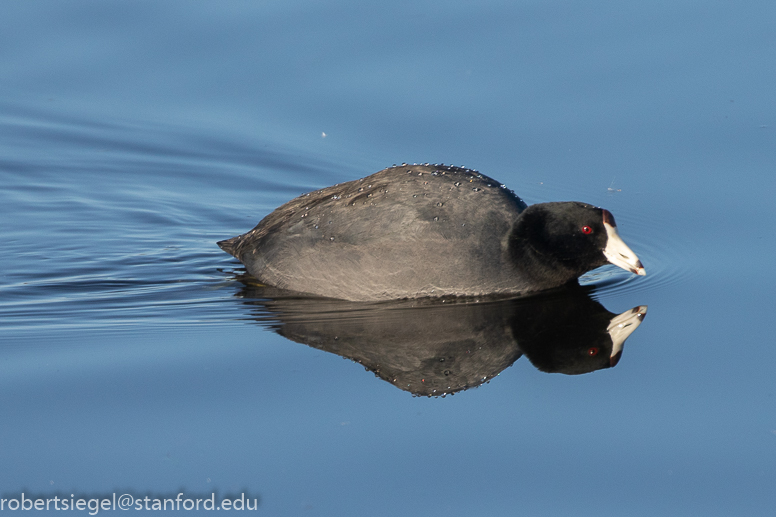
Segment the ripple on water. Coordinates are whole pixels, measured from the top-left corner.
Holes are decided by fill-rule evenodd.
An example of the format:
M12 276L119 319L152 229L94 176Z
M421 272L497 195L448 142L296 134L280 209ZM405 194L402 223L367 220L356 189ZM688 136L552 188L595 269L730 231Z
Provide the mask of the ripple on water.
M187 325L228 324L241 317L228 302L234 296L219 268L232 264L228 256L215 246L216 241L235 234L238 229L302 190L294 185L320 182L319 174L335 168L316 157L284 152L283 146L261 147L262 141L236 145L233 135L202 134L190 128L115 123L98 125L73 117L61 117L53 124L49 114L19 111L15 117L0 117L0 140L15 143L3 161L3 188L0 192L0 229L0 261L4 266L0 279L0 329L7 338L10 332L55 336L58 329L153 328Z

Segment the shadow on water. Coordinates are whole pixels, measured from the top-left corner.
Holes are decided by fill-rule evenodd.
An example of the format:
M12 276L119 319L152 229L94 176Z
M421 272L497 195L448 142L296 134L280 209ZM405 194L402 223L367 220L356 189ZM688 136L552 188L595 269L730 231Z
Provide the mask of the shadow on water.
M575 286L532 297L516 299L463 299L459 298L402 300L387 302L355 302L299 296L255 283L249 275L239 279L244 287L237 293L251 309L252 317L260 324L291 340L356 361L382 379L417 396L443 396L475 387L487 382L524 355L540 370L552 373L581 374L615 366L621 357L624 340L643 322L647 306L637 306L618 315L610 312L592 298L593 287Z

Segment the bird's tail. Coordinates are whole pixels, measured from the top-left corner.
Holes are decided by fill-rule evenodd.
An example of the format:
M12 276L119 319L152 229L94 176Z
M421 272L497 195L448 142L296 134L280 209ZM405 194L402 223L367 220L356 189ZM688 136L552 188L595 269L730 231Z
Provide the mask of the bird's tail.
M217 244L221 249L235 257L239 258L237 255L237 251L238 245L241 239L241 236L237 236L230 239L224 240L217 242Z

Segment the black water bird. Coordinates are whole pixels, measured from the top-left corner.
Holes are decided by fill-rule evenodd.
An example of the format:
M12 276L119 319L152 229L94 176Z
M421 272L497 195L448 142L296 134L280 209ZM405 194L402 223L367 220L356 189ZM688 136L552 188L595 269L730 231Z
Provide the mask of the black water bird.
M640 261L619 236L613 215L607 210L579 202L550 202L527 206L517 195L495 180L470 169L440 165L403 165L387 168L373 175L299 196L273 211L249 232L217 244L243 263L249 273L263 283L283 289L333 298L357 301L449 296L516 295L549 289L573 282L582 274L609 262L641 276L646 273Z

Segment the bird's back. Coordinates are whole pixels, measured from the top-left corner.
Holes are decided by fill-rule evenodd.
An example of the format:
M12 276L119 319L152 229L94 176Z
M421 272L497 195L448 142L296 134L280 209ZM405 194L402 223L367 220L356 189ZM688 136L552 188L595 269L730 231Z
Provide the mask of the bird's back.
M520 198L494 180L469 169L438 165L403 165L389 168L362 179L337 185L303 195L279 207L248 233L219 243L222 248L242 261L250 273L264 283L286 289L344 299L367 300L449 295L475 295L521 291L520 277L508 260L508 238L515 220L526 206Z

